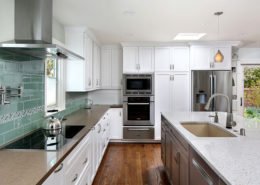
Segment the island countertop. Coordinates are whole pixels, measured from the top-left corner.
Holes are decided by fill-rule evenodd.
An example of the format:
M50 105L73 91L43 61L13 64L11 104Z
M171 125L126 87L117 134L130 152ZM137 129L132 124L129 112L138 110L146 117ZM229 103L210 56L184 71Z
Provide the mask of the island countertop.
M200 138L195 136L185 129L180 123L189 121L200 122L209 122L225 129L225 124L226 113L219 113L219 123L213 123L213 118L208 117L213 113L205 112L180 112L176 113L164 112L162 114L166 119L182 136L190 145L205 161L226 184L237 185L260 185L260 124L256 121L244 119L243 117L234 115L234 119L237 123L237 126L233 127L233 129L228 131L238 136L237 137L223 138ZM246 136L241 136L238 134L240 128L246 128Z
M110 107L109 105L96 105L89 109L81 109L75 112L70 115L66 116L67 120L62 124L71 125L85 125L85 127L74 137L60 149L57 151L33 150L18 150L14 149L8 150L4 149L0 150L0 184L7 185L30 185L41 184L55 169L63 160L77 145L106 112Z

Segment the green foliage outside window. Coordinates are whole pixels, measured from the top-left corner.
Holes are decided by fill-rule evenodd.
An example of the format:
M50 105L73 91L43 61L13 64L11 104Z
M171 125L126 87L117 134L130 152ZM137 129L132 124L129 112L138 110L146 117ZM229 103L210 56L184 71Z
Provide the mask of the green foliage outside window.
M250 118L260 121L260 67L245 67L244 70L244 115L246 118Z
M46 72L48 77L51 78L55 78L56 76L56 60L55 60L51 58L47 58L46 61L47 59L46 66L47 64L46 68Z

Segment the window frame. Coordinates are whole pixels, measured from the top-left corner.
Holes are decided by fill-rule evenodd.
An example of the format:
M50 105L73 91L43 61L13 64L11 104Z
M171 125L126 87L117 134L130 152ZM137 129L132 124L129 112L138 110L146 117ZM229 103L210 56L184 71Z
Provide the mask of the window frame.
M57 109L59 113L60 112L64 110L65 110L66 99L65 78L65 65L66 59L64 59L57 57L58 58L52 57L56 59L56 104L52 106L47 106L47 93L48 89L47 84L47 77L48 79L47 72L47 57L44 62L45 70L44 69L45 77L45 91L44 103L44 107L45 115L46 117L56 113L58 112L48 112L48 110Z

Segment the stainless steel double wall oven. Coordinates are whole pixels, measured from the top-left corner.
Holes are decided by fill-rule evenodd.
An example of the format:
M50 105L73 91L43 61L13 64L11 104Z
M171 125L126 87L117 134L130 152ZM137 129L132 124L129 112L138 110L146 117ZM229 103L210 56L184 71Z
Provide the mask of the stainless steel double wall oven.
M124 139L154 139L154 80L154 74L124 74L123 77L123 110L124 126L123 135Z

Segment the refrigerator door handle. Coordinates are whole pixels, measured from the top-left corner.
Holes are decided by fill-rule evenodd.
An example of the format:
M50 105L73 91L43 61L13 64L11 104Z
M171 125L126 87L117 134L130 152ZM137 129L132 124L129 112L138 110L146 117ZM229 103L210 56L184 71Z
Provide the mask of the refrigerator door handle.
M213 86L214 90L213 88L213 94L218 93L216 92L217 86L217 79L215 74L213 77Z
M214 92L213 91L213 79L212 75L209 75L210 83L210 96L212 96Z

